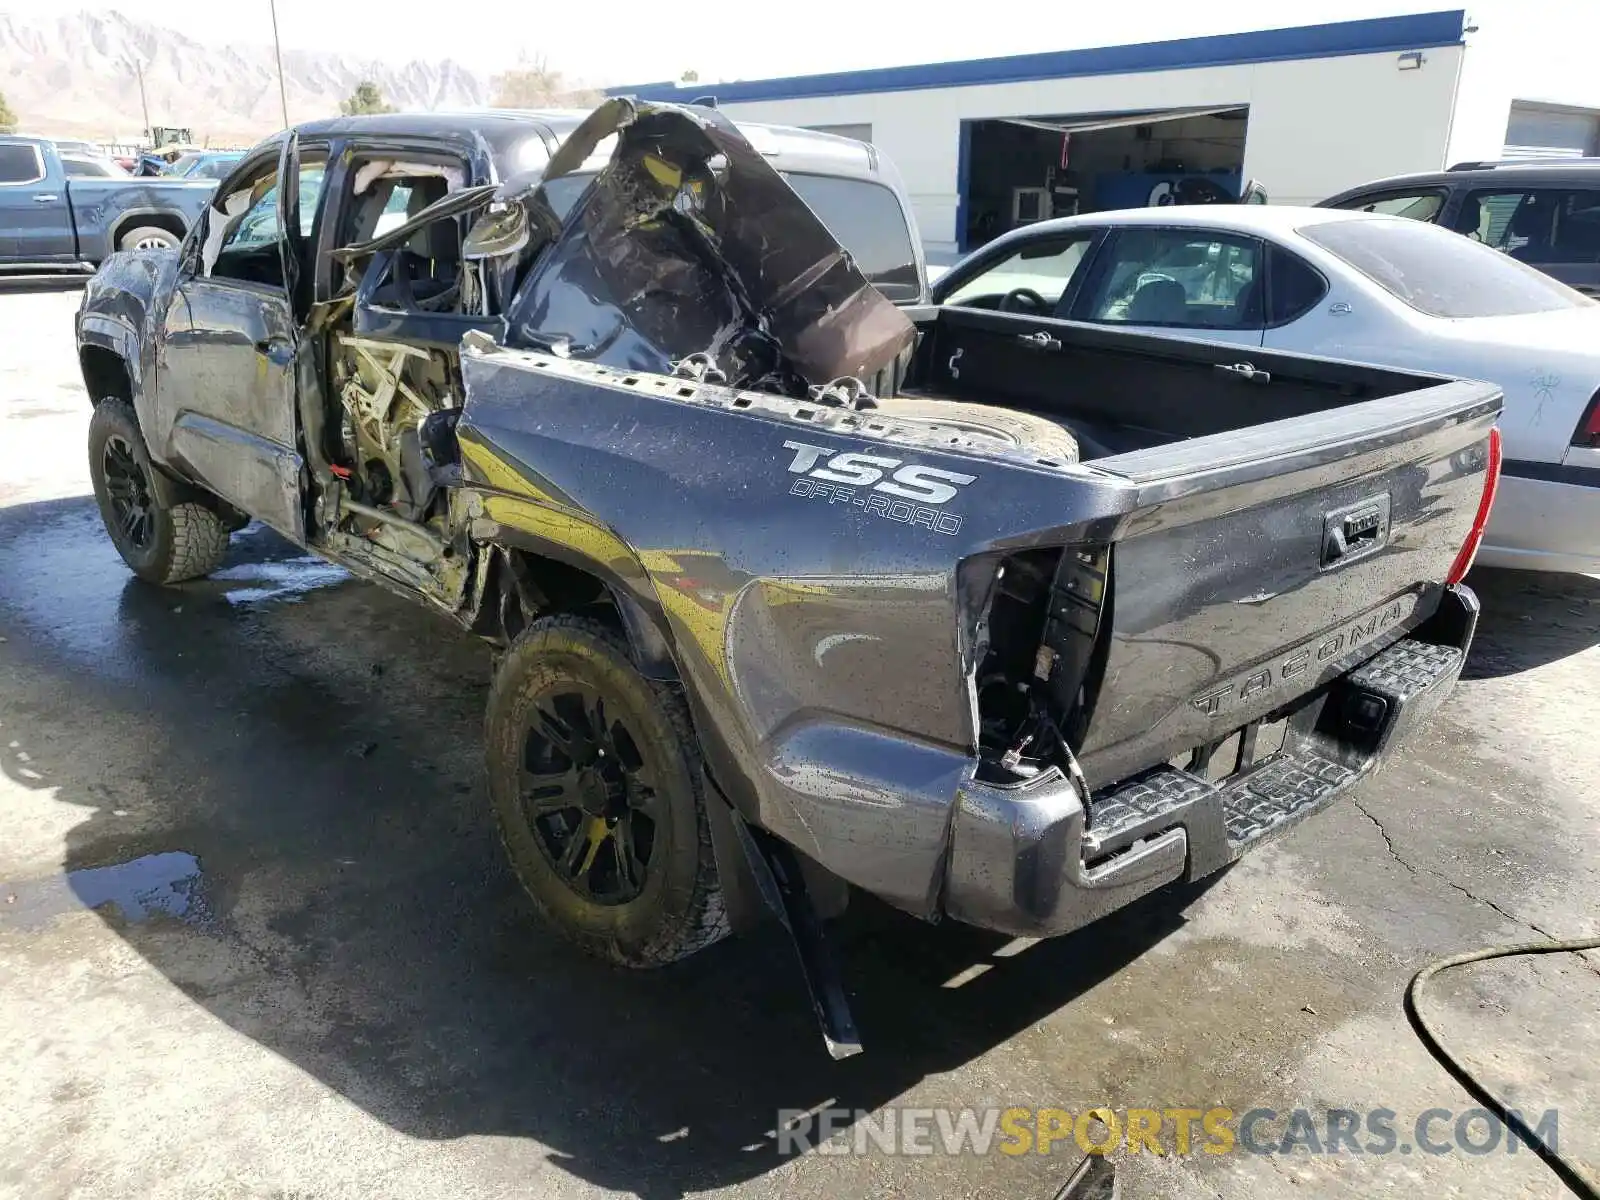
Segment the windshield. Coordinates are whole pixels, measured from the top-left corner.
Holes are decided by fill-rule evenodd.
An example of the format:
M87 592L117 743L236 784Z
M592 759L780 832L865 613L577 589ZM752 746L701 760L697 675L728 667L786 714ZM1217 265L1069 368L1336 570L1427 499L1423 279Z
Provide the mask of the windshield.
M1444 318L1468 318L1525 314L1588 306L1591 302L1581 294L1506 255L1460 235L1431 225L1400 218L1336 221L1301 227L1298 233L1339 258L1408 305L1428 315Z
M914 301L920 297L920 285L908 226L897 195L889 188L872 181L833 176L780 172L783 179L796 191L842 246L849 251L859 269L889 300ZM593 179L593 173L562 176L545 184L545 195L557 215L563 220Z
M188 166L183 173L187 178L221 180L227 176L243 155L214 155L200 158Z

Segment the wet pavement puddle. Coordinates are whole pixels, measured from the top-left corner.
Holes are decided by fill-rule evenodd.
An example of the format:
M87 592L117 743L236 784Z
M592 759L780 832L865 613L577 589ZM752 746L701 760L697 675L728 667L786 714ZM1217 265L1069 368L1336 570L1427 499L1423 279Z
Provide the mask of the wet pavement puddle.
M0 928L39 929L56 918L72 912L113 907L124 922L139 923L159 916L194 922L205 916L200 863L194 855L179 850L142 856L120 864L74 870L57 875L13 882L0 882Z
M222 585L227 602L237 605L277 601L297 601L310 592L340 584L353 577L345 569L314 556L307 555L289 559L238 564L212 573L208 579Z

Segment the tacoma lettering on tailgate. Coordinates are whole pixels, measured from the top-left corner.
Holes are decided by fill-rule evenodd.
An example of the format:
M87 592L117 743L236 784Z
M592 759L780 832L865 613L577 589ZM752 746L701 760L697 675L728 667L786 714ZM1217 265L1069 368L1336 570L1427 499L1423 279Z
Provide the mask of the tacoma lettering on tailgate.
M1343 626L1302 644L1276 661L1265 664L1194 697L1192 705L1209 715L1217 715L1245 702L1280 683L1321 667L1376 638L1379 634L1402 622L1416 608L1417 596L1409 593L1353 619Z

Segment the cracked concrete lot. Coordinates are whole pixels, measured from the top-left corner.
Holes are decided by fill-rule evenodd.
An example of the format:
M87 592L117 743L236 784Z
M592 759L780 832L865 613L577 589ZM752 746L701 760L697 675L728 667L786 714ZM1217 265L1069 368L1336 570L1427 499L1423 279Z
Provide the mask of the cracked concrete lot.
M934 1108L1275 1109L1256 1138L1277 1145L1292 1110L1392 1110L1399 1137L1392 1153L1205 1153L1123 1156L1124 1197L1552 1197L1559 1188L1528 1150L1426 1154L1411 1137L1419 1116L1475 1107L1413 1039L1400 1010L1405 980L1429 959L1487 944L1594 933L1600 892L1600 579L1478 571L1485 614L1466 677L1441 714L1380 777L1206 887L1162 895L1074 936L1022 949L964 929L927 927L862 904L838 930L867 1054L838 1065L823 1054L785 942L771 928L657 973L626 975L579 957L541 929L507 871L491 831L479 750L488 654L437 619L249 528L217 578L165 592L133 582L102 533L83 463L88 400L74 370L71 291L0 293L0 923L0 1197L678 1197L1049 1197L1077 1159L1068 1141L1047 1154L778 1154L773 1131L779 1109ZM1433 1002L1446 1036L1487 1080L1526 1111L1558 1110L1560 1144L1600 1177L1600 960L1552 956L1476 967L1442 979Z

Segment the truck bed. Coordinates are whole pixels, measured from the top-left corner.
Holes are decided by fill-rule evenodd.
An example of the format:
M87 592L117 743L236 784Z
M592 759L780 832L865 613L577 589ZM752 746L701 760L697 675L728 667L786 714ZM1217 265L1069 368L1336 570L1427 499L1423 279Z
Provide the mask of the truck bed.
M1447 382L1442 377L1246 347L1150 336L1065 321L1025 318L975 309L930 307L909 311L921 336L901 393L1003 406L1060 421L1078 436L1084 461L1322 412ZM1254 375L1235 369L1249 363Z
M1079 761L1091 785L1102 786L1200 751L1207 757L1246 727L1306 697L1428 620L1440 605L1442 586L1470 531L1483 488L1484 440L1499 407L1492 387L1369 366L954 308L918 313L921 339L903 388L907 394L1004 407L1047 418L1077 435L1081 468L1117 485L1129 508L1103 529L1051 532L1069 543L1091 543L1099 565L1084 584L1095 603L1071 606L1079 636L1051 632L1038 611L1063 584L1059 574L1014 617L1028 631L1012 649L1008 677L1025 672L1043 637L1062 660L1077 661L1073 685L1058 703L1077 712ZM1310 638L1314 660L1300 669L1281 669Z

